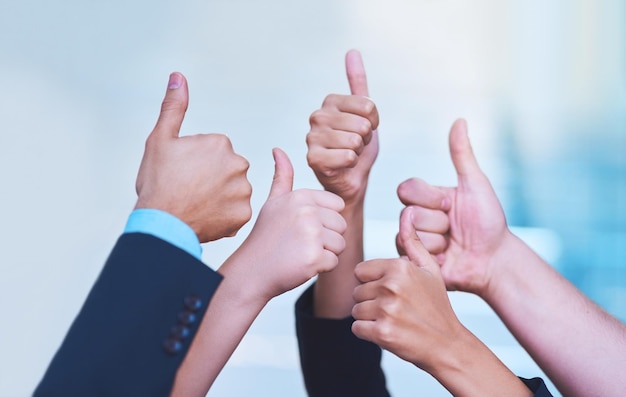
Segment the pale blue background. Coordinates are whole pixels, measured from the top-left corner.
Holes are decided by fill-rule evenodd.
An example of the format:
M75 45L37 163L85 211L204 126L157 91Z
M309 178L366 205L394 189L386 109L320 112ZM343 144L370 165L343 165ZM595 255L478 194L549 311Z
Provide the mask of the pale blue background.
M415 175L439 184L456 183L447 150L447 132L455 117L466 117L479 161L491 178L505 206L511 224L566 276L616 316L626 320L626 5L621 0L521 0L499 1L424 0L212 1L85 1L0 0L0 185L2 234L0 238L0 396L26 396L33 390L87 294L135 201L134 182L145 138L155 122L169 73L175 69L187 74L192 98L182 133L223 132L230 135L235 149L251 161L249 177L254 187L253 206L256 213L266 198L273 171L271 148L279 145L293 158L297 188L318 186L305 160L308 117L329 92L347 93L342 57L350 47L362 50L369 77L371 94L381 112L381 152L373 173L366 211L368 257L395 255L393 242L400 205L394 194L398 182ZM216 396L305 396L297 361L293 322L293 303L301 289L277 298L263 312L209 394ZM450 294L461 319L520 376L542 375L483 302L466 294ZM447 392L426 374L388 354L383 359L393 396L447 396ZM205 246L204 260L216 268L251 229L249 224L234 238Z

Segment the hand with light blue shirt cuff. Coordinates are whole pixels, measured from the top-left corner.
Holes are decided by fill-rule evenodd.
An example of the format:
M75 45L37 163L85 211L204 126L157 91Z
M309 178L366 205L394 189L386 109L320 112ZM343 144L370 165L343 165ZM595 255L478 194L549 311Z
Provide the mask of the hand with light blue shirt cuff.
M164 211L153 209L142 208L134 210L130 215L123 233L140 233L149 234L167 242L185 251L199 260L201 260L202 252L202 248L197 236L191 227L176 217Z
M208 242L235 235L242 226L249 221L252 212L250 202L252 188L246 176L249 164L245 158L235 153L228 137L222 134L199 134L179 137L180 128L188 105L188 89L186 80L181 73L171 73L168 88L157 124L146 140L144 155L141 162L135 186L138 198L134 209L161 210L171 215L186 224L194 233L200 243Z

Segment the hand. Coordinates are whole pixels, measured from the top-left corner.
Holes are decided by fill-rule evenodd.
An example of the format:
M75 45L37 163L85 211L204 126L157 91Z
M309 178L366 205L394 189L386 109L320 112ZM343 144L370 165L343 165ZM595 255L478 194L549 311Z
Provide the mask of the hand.
M355 288L353 295L356 303L352 312L355 321L352 326L353 333L358 337L372 342L425 370L430 371L437 365L439 359L460 336L468 332L457 319L450 304L443 279L438 265L421 243L412 225L415 209L408 207L403 211L400 222L399 238L408 256L396 259L381 259L362 262L355 267L355 275L363 284Z
M165 98L162 104L160 116L153 130L147 139L144 156L139 171L136 184L138 200L135 208L149 208L162 210L176 216L192 228L202 243L215 240L227 236L233 236L251 217L250 197L252 188L245 175L249 166L246 159L234 152L228 137L221 134L207 134L179 137L179 132L188 104L188 89L186 79L180 73L172 73Z
M398 259L376 260L359 263L355 269L356 276L363 284L355 288L354 297L356 304L353 309L354 322L351 329L357 337L373 342L426 371L438 380L452 395L460 397L471 396L531 396L532 392L476 337L459 322L450 304L439 266L422 244L413 226L417 210L413 207L408 207L402 212L398 241L407 256Z
M375 105L368 97L367 79L360 54L356 49L346 54L346 70L352 95L327 95L321 107L310 116L311 129L306 138L308 147L307 159L310 166L325 189L342 197L347 205L359 200L363 200L370 170L378 154L378 134L376 130L379 123L378 112Z
M342 234L346 228L346 223L339 213L344 207L343 199L329 192L303 189L292 191L293 169L288 157L281 149L274 149L275 173L270 193L249 236L219 270L226 276L244 280L240 285L245 286L246 292L267 301L274 297L300 285L319 273L331 270L338 264L337 255L343 251L345 244Z
M414 207L413 225L425 247L436 257L448 289L472 292L481 296L485 294L497 268L495 264L507 257L502 247L509 234L503 210L489 181L480 168L474 156L467 133L467 126L465 120L457 120L451 128L450 137L450 152L458 177L458 185L455 189L431 186L419 179L409 179L398 186L398 196L405 205ZM401 253L404 248L398 238L398 248Z

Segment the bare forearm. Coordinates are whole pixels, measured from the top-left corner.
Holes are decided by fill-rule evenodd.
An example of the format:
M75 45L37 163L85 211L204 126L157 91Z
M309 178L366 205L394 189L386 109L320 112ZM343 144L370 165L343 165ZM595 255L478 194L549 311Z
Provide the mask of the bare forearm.
M344 236L347 248L338 256L339 264L333 271L319 274L315 287L314 302L314 313L316 317L333 318L344 318L350 315L354 302L352 295L354 288L359 284L354 275L354 267L363 260L363 200L358 203L347 205L342 214L348 226Z
M197 334L177 374L171 397L205 396L222 369L265 304L262 300L252 299L242 294L246 287L237 282L238 278L224 274L225 278L216 291L208 307Z
M515 236L507 236L507 257L497 264L499 270L483 297L498 314L515 336L551 379L564 395L579 396L601 395L606 396L622 395L626 385L626 380L621 373L626 364L626 326L611 316L586 297L575 287Z
M470 396L512 396L529 397L533 394L520 379L511 372L481 341L465 329L463 333L448 348L438 353L439 363L433 368L428 370L451 394L457 397Z

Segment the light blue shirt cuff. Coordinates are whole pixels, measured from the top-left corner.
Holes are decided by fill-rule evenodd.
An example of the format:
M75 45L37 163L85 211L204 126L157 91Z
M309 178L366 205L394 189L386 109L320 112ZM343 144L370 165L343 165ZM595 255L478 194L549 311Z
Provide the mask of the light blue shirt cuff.
M164 211L153 209L145 209L143 208L134 210L129 217L123 233L139 233L150 234L171 244L187 252L199 260L201 260L202 252L202 248L198 239L192 228L176 217Z

